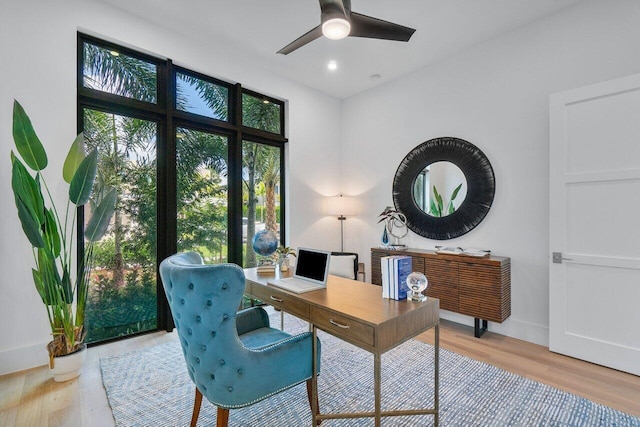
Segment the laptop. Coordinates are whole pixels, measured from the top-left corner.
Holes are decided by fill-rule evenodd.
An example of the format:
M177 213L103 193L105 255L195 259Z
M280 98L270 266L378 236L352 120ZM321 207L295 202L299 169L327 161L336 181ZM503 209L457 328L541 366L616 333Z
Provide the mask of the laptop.
M329 266L331 255L329 251L320 250L305 248L298 248L296 265L293 277L272 280L267 282L270 285L274 286L296 293L302 293L326 288L326 284L329 270Z

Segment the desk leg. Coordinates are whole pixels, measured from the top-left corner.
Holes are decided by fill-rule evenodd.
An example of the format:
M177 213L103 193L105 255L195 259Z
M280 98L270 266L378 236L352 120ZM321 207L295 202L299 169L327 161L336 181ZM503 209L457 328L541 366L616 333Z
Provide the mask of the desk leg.
M434 427L439 427L439 323L435 327L435 335L434 358L434 407L435 411L434 418Z
M317 329L315 325L312 325L312 340L313 338L312 347L312 398L311 402L312 414L312 426L318 425L320 420L316 417L319 412L318 403L318 399L317 364Z
M377 351L374 355L374 395L375 403L374 401L375 409L375 426L380 427L381 423L381 355Z

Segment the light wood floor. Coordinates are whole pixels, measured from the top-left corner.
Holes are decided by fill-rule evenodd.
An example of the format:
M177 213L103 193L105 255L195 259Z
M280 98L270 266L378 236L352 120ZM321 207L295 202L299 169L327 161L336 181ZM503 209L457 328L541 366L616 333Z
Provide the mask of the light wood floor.
M177 339L176 334L160 332L89 349L87 363L80 378L64 383L54 383L46 366L0 377L0 426L36 426L40 427L55 426L73 427L78 426L113 426L114 422L102 384L99 363L101 357L129 352ZM442 347L475 359L486 362L506 370L581 396L640 417L640 377L613 370L549 352L547 348L519 340L488 332L480 339L473 338L473 328L442 320L440 339ZM418 339L433 343L433 331L421 335Z

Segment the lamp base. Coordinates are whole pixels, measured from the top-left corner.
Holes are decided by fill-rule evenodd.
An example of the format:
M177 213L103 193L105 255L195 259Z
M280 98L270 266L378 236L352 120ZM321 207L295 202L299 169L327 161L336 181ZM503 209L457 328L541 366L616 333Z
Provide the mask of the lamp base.
M427 296L421 293L417 292L412 292L408 299L412 301L421 302L423 302L427 300Z

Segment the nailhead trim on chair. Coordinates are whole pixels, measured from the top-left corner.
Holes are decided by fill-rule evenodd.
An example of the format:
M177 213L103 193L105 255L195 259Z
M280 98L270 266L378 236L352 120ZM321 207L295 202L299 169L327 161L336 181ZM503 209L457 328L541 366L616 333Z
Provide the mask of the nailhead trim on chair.
M305 332L300 334L292 336L272 344L259 348L249 348L243 345L244 348L250 351L255 352L262 352L285 345L287 343L293 341L297 341L311 335L311 332Z
M265 399L281 392L304 382L312 377L309 377L297 383L282 388L268 394L263 397L254 400L245 404L239 405L233 405L229 406L213 401L210 402L218 407L226 409L236 409L241 408L252 405ZM198 386L199 389L207 390L203 383Z

